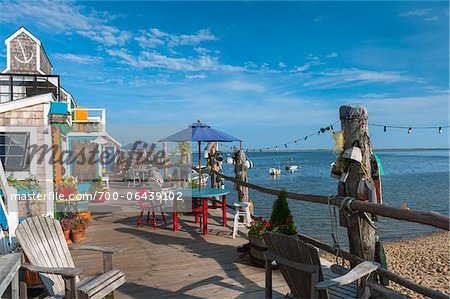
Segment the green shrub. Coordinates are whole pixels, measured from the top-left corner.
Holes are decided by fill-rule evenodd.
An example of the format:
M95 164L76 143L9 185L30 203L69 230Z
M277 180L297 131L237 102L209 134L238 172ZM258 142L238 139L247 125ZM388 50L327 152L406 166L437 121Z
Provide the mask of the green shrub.
M274 203L270 220L271 229L270 230L274 232L290 235L296 234L296 229L292 214L289 208L287 200L287 194L285 190L282 190L280 194Z

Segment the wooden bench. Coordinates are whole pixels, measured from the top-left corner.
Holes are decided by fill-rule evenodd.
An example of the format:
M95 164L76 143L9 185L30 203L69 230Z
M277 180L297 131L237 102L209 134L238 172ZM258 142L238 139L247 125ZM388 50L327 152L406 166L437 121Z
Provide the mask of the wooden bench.
M49 217L38 216L29 218L23 221L18 227L16 233L17 238L25 254L31 262L22 264L22 268L38 273L45 288L51 298L102 298L110 294L116 289L126 282L123 271L113 269L112 258L113 253L122 251L117 248L101 247L86 245L72 245L69 249L76 250L86 250L97 251L103 253L103 273L94 277L86 277L80 281L79 276L82 272L81 268L76 268L71 255L62 230L58 221Z

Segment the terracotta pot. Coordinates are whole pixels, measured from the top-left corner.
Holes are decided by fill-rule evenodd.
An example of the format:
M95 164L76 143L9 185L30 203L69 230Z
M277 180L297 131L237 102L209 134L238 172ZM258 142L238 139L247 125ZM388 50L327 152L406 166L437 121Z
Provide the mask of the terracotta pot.
M73 243L77 243L81 242L84 238L83 239L84 230L72 230L72 239Z
M72 242L70 239L70 234L71 230L69 229L67 230L62 231L64 232L65 239L67 244L73 243Z
M268 249L264 241L264 239L260 239L257 235L254 235L249 233L250 251L251 262L256 266L261 267L265 267L265 263L264 252Z
M60 189L59 187L58 193L62 194L65 197L63 198L68 198L70 195L75 194L77 193L77 189L73 187L61 187Z
M79 217L86 219L90 221L91 217L91 211L87 211L89 212L80 212L78 213Z
M83 241L86 237L86 233L84 232L86 232L86 228L84 227L81 232L81 238Z
M30 286L41 285L42 283L37 272L32 272L28 270L25 270L25 280L28 286ZM27 257L25 255L25 262L29 263L29 261Z

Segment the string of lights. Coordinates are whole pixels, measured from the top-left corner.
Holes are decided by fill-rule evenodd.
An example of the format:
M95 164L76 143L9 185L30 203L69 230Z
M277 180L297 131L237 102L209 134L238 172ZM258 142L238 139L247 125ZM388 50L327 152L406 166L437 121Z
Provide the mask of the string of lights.
M388 132L387 131L388 128L393 129L407 129L408 134L412 133L413 128L414 130L419 129L417 130L428 129L437 129L439 134L443 134L442 133L443 128L448 128L450 127L449 125L443 126L395 126L391 125L373 124L369 123L370 126L383 127L384 132Z
M298 145L299 143L307 141L311 137L320 135L328 131L334 131L334 126L341 121L339 120L328 126L322 127L318 130L313 133L306 135L303 137L283 143L271 146L262 147L254 148L249 148L245 151L254 151L252 152L267 150L277 150L284 147L287 150L288 146L293 144ZM438 131L438 134L442 134L444 129L450 128L450 125L440 126L406 126L386 125L375 123L370 123L367 125L375 127L382 127L384 132L387 132L388 129L400 129L407 130L407 134L411 134L413 130L418 130L433 129ZM226 149L232 149L236 147L233 145L221 144L222 147Z

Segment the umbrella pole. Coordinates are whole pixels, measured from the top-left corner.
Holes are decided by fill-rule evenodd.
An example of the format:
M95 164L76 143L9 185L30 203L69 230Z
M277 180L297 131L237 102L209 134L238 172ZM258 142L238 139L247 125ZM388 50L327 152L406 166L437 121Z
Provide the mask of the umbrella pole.
M201 192L201 182L202 176L201 159L201 141L198 141L198 158L199 172L198 170L199 175L198 186L199 192Z

